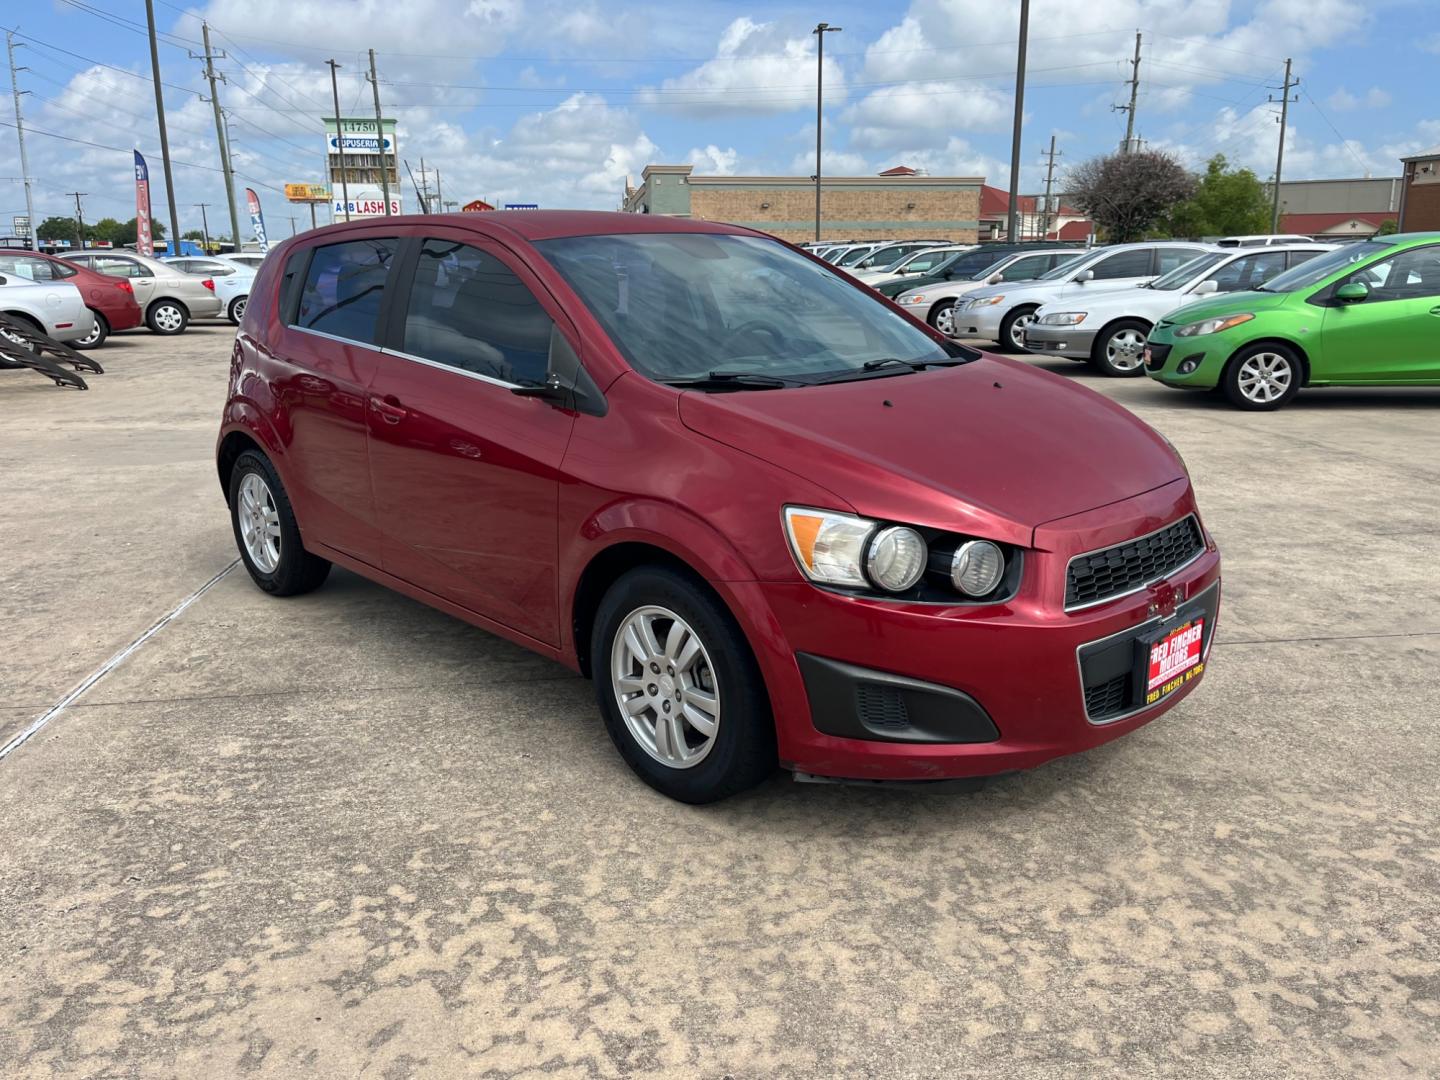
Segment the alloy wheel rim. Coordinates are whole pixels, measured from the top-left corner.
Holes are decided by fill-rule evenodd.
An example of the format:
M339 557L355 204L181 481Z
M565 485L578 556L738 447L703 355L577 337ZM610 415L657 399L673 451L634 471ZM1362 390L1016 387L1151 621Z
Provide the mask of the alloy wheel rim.
M97 315L94 321L91 331L77 343L82 346L94 344L100 338L101 326Z
M1259 352L1243 361L1239 369L1237 381L1240 392L1246 399L1258 404L1271 404L1288 392L1293 380L1293 370L1291 362L1285 357L1275 352Z
M181 324L181 316L179 310L171 305L163 305L154 312L154 318L157 325L166 331L177 331Z
M1033 320L1033 315L1025 314L1015 318L1011 326L1010 336L1013 344L1018 347L1024 348L1024 332L1026 328Z
M1143 363L1143 352L1147 336L1134 329L1124 329L1112 335L1106 347L1107 358L1112 367L1121 371L1130 371L1138 369Z
M633 610L621 623L612 645L611 678L616 702L632 738L651 758L673 769L691 768L703 761L714 747L721 718L720 692L708 652L697 632L674 611L660 606L648 605Z
M247 473L240 484L237 517L246 553L253 565L263 573L273 573L279 565L281 548L281 534L279 518L273 495L264 478L257 473Z
M232 310L234 317L237 322L243 319L246 306L246 299L242 298L235 301L232 306Z
M953 334L955 325L954 318L954 305L947 305L938 310L935 316L935 325L938 330L948 336Z

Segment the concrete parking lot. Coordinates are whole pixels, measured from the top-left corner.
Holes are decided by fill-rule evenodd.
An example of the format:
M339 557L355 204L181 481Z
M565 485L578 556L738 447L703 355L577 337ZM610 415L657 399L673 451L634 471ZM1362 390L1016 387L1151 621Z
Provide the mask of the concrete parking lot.
M1315 391L1279 414L1253 416L1143 381L1107 382L1070 361L1030 359L1118 399L1165 433L1184 454L1226 562L1224 610L1207 685L1163 719L1114 744L963 795L799 785L782 776L734 801L699 809L668 802L636 781L607 743L586 683L559 667L345 572L302 599L270 600L238 568L211 455L233 329L214 324L166 341L141 332L112 338L88 393L59 390L31 372L1 372L0 745L33 723L198 588L223 576L0 764L0 1077L1095 1077L1437 1076L1440 1063L1440 391Z

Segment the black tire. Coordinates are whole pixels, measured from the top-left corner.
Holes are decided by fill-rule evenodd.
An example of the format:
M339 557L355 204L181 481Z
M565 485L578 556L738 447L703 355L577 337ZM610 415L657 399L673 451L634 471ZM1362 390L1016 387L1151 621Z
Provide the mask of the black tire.
M955 299L948 299L937 302L931 309L927 317L927 321L931 327L949 336L954 329L953 314L956 304ZM944 330L941 325L942 318L948 317L950 321L951 331Z
M107 320L98 312L91 311L94 317L96 335L93 339L87 339L83 342L72 342L73 347L86 350L99 348L104 344L109 335L110 331Z
M696 805L721 800L758 784L775 770L777 759L775 731L764 681L749 645L731 614L709 590L687 575L666 567L648 566L628 571L611 586L597 610L591 640L591 659L597 702L607 729L622 758L651 787L675 800ZM722 704L712 746L698 763L688 767L670 766L656 759L630 732L615 693L611 667L612 649L622 626L633 613L646 606L659 606L681 617L698 637L710 659L710 673Z
M239 553L252 579L261 590L276 596L292 596L312 591L324 582L332 563L305 550L296 518L282 483L272 464L264 455L252 450L241 453L232 470L228 488L231 522ZM257 474L269 490L280 529L279 560L272 570L264 570L254 562L242 536L240 491L242 482L249 474Z
M188 310L181 302L164 298L151 303L146 312L146 324L151 331L161 336L172 336L183 332L187 329L190 317ZM165 313L173 311L178 318L167 317Z
M1089 359L1092 366L1106 376L1117 378L1133 378L1145 375L1143 351L1150 328L1149 324L1135 318L1119 321L1104 328L1094 341ZM1136 333L1140 337L1138 351L1132 353L1131 346ZM1133 366L1125 366L1133 357ZM1116 355L1112 360L1112 344Z
M1038 308L1038 305L1017 306L1003 318L1000 329L1000 339L997 343L997 351L1002 352L1028 353L1030 351L1017 341L1017 327L1023 329L1024 323L1028 322Z
M1221 378L1220 387L1232 406L1245 411L1273 411L1288 403L1297 394L1304 379L1304 364L1294 349L1280 343L1258 343L1241 349L1228 363ZM1271 383L1266 387L1262 373L1270 372ZM1283 379L1283 390L1276 384ZM1275 394L1267 399L1265 394Z
M229 303L226 314L228 319L235 325L238 326L243 318L248 296L241 296L234 299Z
M11 313L8 317L31 328L37 333L44 334L44 329L30 317L16 313ZM33 355L39 355L39 351L27 341L5 334L7 340ZM0 369L18 369L28 366L17 361L9 360L0 355ZM5 333L1 329L0 333Z

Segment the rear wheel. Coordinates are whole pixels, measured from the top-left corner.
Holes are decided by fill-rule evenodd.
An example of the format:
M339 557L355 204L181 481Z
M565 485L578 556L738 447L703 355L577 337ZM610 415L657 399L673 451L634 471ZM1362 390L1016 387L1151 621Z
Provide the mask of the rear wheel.
M288 596L308 592L322 584L328 575L331 563L305 550L295 516L280 478L267 458L254 450L240 454L232 471L228 491L234 533L242 560L256 585L274 596Z
M83 338L73 343L74 347L80 349L91 349L100 347L106 340L110 332L108 323L100 313L91 311L94 317L94 326L91 332Z
M1018 307L1006 315L1002 321L1000 329L1000 339L998 343L1000 351L1025 353L1029 351L1024 345L1023 337L1025 329L1034 319L1036 306Z
M146 324L154 333L167 336L178 334L184 331L188 326L189 316L188 310L178 302L167 298L154 302L146 311Z
M1107 328L1096 338L1090 359L1093 365L1105 375L1125 378L1144 375L1144 353L1149 327L1136 319L1118 322Z
M0 327L0 336L29 353L33 355L39 355L39 351L29 342L19 335ZM32 329L37 333L44 333L43 329L32 319L27 316L16 314L11 314L7 317ZM0 355L0 368L9 369L21 368L27 366L16 361L9 360Z
M238 326L243 318L248 297L246 296L240 296L230 302L227 312L228 319L234 324Z
M688 803L707 803L722 799L761 782L776 766L775 734L762 677L744 636L728 611L708 590L680 572L662 567L642 567L624 574L607 592L598 610L591 640L597 700L608 731L622 757L646 783L671 798Z
M1301 363L1294 351L1284 345L1268 343L1252 346L1235 356L1227 366L1221 381L1222 390L1232 405L1245 411L1272 411L1286 404L1298 393L1303 376Z

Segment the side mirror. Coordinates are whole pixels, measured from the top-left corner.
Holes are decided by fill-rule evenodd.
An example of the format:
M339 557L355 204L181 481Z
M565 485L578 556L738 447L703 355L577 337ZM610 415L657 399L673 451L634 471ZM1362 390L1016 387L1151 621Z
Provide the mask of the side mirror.
M1206 295L1218 293L1219 289L1218 282L1213 279L1207 279L1196 285L1191 291L1192 295Z
M1079 285L1094 279L1095 275L1093 270L1087 269L1076 275L1073 280Z
M1365 282L1354 281L1341 286L1337 289L1334 295L1336 300L1342 303L1351 303L1362 302L1369 298L1370 288Z
M986 279L986 284L997 284L1003 281L1004 277L1002 273L996 272Z

